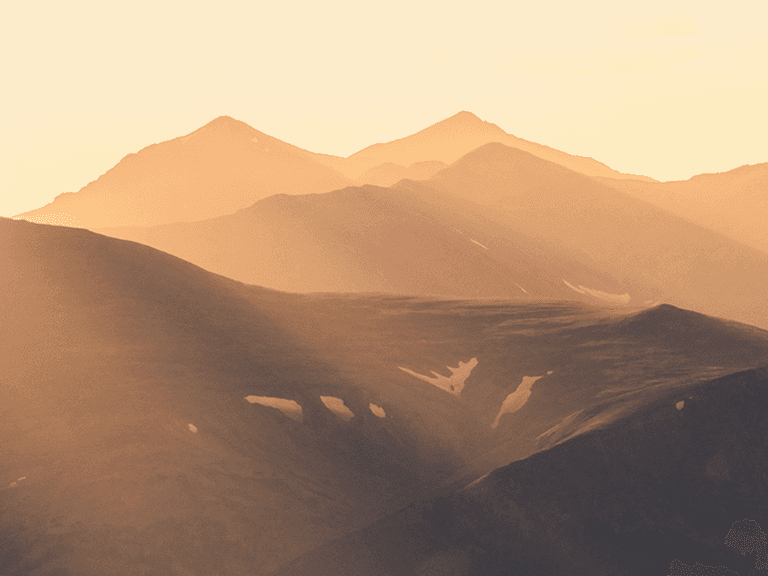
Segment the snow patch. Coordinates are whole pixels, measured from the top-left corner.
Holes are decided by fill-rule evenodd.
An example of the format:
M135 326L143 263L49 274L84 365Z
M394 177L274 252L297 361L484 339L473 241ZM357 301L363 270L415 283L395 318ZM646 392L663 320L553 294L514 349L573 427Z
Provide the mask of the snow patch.
M489 472L466 485L465 487L458 491L462 491L467 490L472 487L475 486L481 482L486 478L489 476Z
M513 282L516 286L522 290L525 294L529 294L529 292L523 288L523 287L518 284L514 282Z
M479 242L475 240L470 238L470 241L487 250L489 250L488 248Z
M463 389L465 382L472 370L478 363L477 358L473 358L467 362L459 361L457 369L450 366L445 366L453 373L449 378L432 371L433 377L419 374L403 367L398 366L399 369L458 397Z
M265 397L250 395L244 398L251 403L256 403L279 410L285 415L298 422L303 422L303 414L302 407L296 402L297 401L272 397Z
M369 407L372 413L376 416L380 418L385 418L386 414L383 408L379 406L372 403L371 404L370 402Z
M18 487L18 483L27 478L26 475L25 477L21 477L16 481L12 482L9 484L9 488L13 488Z
M326 396L320 396L321 400L327 408L340 418L346 421L350 420L354 417L354 413L345 405L342 399L336 397Z
M491 427L495 429L499 423L502 415L514 413L524 406L531 394L531 388L533 384L544 376L529 377L531 376L524 376L521 383L513 393L509 394L503 403Z
M577 287L573 285L564 279L563 280L566 286L578 293L611 303L618 304L626 304L630 302L631 296L627 293L621 295L613 294L593 289L580 285Z

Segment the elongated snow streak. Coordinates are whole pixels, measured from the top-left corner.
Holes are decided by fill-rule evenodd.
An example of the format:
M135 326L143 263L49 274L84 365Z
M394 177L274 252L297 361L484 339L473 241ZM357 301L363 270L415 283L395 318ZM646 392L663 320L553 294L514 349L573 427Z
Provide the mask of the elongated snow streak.
M491 427L495 429L498 425L502 415L514 413L524 406L531 394L531 388L533 384L544 376L529 377L531 376L524 376L521 383L513 393L509 394L503 403Z
M466 381L472 370L478 363L477 358L473 358L467 362L459 361L457 369L447 365L447 368L451 371L452 375L447 377L432 371L433 377L428 376L416 373L406 368L398 366L398 368L407 373L433 385L445 391L458 397L463 389Z
M574 291L583 295L587 295L606 302L617 304L626 304L630 302L631 298L628 292L622 295L613 294L593 289L580 285L577 287L563 279L564 284Z
M303 413L302 408L296 401L292 400L270 397L265 397L250 395L244 398L251 403L256 403L279 410L285 415L298 422L303 422Z
M324 405L336 415L343 420L348 421L354 417L354 413L345 405L342 399L336 397L326 396L319 396Z

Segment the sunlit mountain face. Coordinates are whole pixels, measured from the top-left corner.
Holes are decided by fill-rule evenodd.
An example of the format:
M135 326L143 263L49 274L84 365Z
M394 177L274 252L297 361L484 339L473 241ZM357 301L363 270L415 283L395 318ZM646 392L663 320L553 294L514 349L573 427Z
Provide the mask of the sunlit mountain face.
M580 251L528 236L486 214L485 208L473 202L440 194L426 188L386 188L366 186L346 188L326 194L270 197L232 215L194 223L179 223L157 227L105 228L97 231L111 236L140 242L189 260L209 270L248 283L297 292L381 292L462 297L553 298L641 305L661 292L655 285L619 280Z
M562 301L461 300L369 294L294 295L241 284L145 246L81 230L0 220L2 276L3 461L1 564L4 574L266 573L436 491L464 485L500 467L555 445L564 445L660 402L673 406L691 385L768 361L768 334L758 329L667 306L638 311Z
M715 315L729 318L768 328L768 293L764 292L768 275L768 253L750 247L687 221L651 204L639 200L573 171L519 150L493 142L477 149L421 184L446 194L467 199L492 209L491 217L523 233L563 244L586 253L596 264L619 278L632 278L639 282L657 285L662 293L661 300Z
M270 195L282 193L313 193L330 191L352 183L345 176L310 159L310 153L265 134L233 118L222 116L189 134L169 141L151 145L124 157L117 165L77 192L69 192L57 196L52 203L18 216L32 221L90 228L97 227L134 225L145 226L173 222L194 221L232 213Z
M36 210L0 222L0 575L451 575L502 574L669 575L768 574L766 367L768 360L768 256L759 236L762 164L674 183L618 172L600 162L523 140L465 111L407 137L365 148L345 158L302 150L224 115L187 135L131 153L95 181Z
M634 178L656 182L646 177L621 174L592 159L571 155L509 135L496 125L481 120L472 113L462 112L412 135L386 144L376 144L346 158L309 152L268 135L228 116L220 116L192 133L130 153L111 169L78 191L59 194L49 205L18 215L33 222L91 228L126 226L148 226L174 222L189 222L230 214L274 194L312 194L332 191L353 183L390 186L402 178L427 179L443 167L479 146L492 142L502 142L591 176L614 178Z
M701 174L684 181L660 182L652 183L633 180L599 179L603 183L636 198L652 203L717 232L768 253L768 237L765 233L764 216L768 211L768 163L742 166L722 173Z

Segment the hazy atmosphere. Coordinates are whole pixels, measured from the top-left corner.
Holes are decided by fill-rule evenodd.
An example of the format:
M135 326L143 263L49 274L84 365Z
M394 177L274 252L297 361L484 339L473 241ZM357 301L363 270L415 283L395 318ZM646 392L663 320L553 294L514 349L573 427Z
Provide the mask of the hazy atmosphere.
M0 215L10 216L41 206L62 192L76 191L105 172L128 153L190 132L221 115L229 115L270 135L310 151L347 156L372 143L403 137L465 109L516 136L574 154L593 157L617 170L667 181L763 162L767 159L768 39L764 33L768 4L744 0L725 6L675 0L637 4L608 2L473 3L471 8L436 2L392 2L375 6L350 2L222 3L205 7L178 2L134 2L130 8L94 2L18 3L5 7L0 45L2 76L0 107Z
M226 3L204 8L178 3L21 5L3 10L0 40L0 576L768 576L768 113L768 4L731 3L719 10L674 0L621 7L608 2L492 4L481 0L459 8L445 4Z

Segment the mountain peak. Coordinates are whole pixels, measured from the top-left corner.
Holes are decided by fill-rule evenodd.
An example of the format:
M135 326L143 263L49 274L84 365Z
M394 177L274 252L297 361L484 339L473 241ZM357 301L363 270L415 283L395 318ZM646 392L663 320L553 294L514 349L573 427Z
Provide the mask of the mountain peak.
M492 123L483 120L473 113L468 111L461 111L433 126L446 126L452 128L468 129L474 132L479 130L483 132L492 132L507 136L506 133L498 126Z
M484 122L480 118L471 112L467 111L461 111L456 114L448 118L448 120L455 120L477 122Z
M253 135L259 132L246 123L226 115L222 115L209 122L195 132L210 134L218 134L231 136L236 135Z

